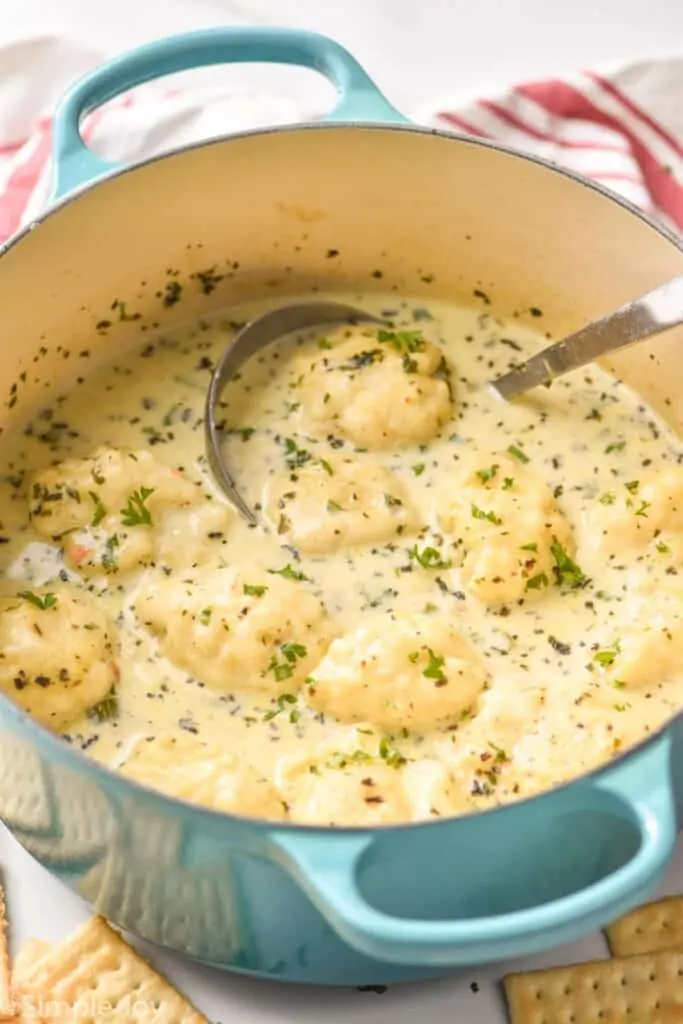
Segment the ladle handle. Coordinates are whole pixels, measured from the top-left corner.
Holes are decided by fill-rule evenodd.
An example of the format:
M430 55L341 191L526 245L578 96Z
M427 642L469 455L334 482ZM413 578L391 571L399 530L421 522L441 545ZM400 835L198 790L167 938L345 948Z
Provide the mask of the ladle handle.
M60 103L54 119L53 152L55 167L54 198L58 198L95 179L120 169L122 165L102 159L90 151L81 135L80 124L85 115L127 90L158 78L199 67L227 63L275 63L302 66L318 71L331 81L339 93L338 103L322 120L361 122L402 122L406 120L384 97L357 61L340 45L325 36L306 31L266 27L253 28L227 27L204 30L170 37L135 49L114 58L84 76L71 88Z
M647 339L683 323L683 276L673 279L635 300L622 306L544 350L492 383L492 387L504 398L509 400L536 386L550 383L555 378L589 363L604 355Z

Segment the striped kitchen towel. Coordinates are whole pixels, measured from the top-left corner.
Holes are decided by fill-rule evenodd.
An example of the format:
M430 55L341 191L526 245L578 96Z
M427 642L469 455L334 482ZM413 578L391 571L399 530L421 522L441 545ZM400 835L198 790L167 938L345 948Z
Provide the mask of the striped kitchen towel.
M588 72L569 78L545 80L517 85L502 97L478 99L461 105L445 99L419 112L419 119L477 137L494 140L544 157L605 185L675 230L683 231L683 105L679 102L683 89L683 59L635 64L607 74Z
M481 138L492 139L551 160L595 180L633 202L673 230L683 230L683 58L631 65L601 74L594 73L517 85L504 95L467 101L457 97L438 99L418 111L406 111L418 123L440 127ZM157 83L132 92L90 115L83 128L86 139L101 154L127 163L188 142L254 126L290 123L319 116L320 111L306 109L282 96L266 96L247 91L204 89L169 92ZM50 189L50 109L67 76L69 56L59 49L59 74L51 79L46 71L54 57L54 40L46 52L40 52L42 90L17 87L27 78L27 59L6 61L12 46L0 51L0 242L44 210ZM83 55L78 52L73 69L73 78L83 71Z

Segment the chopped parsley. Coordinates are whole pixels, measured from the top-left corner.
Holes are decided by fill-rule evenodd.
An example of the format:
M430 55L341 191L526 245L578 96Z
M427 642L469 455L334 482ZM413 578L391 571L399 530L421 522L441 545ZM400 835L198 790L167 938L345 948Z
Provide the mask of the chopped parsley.
M419 463L412 466L412 470L415 476L418 477L424 472L425 468L425 463Z
M263 716L263 721L270 721L285 710L289 706L296 704L297 698L294 694L288 693L278 697L276 701L276 708L267 711ZM298 722L299 714L297 709L290 709L290 720L294 723Z
M298 658L302 658L306 656L307 650L305 646L297 643L289 642L281 645L281 650L289 662L295 662Z
M303 573L296 570L288 563L284 568L275 570L276 569L269 569L267 570L269 574L279 575L286 579L297 581L302 581L311 582L311 579Z
M278 662L276 657L274 655L265 672L273 672L275 679L279 682L291 678L294 670L291 664L287 662Z
M425 343L420 331L391 331L380 329L377 333L377 340L381 343L391 344L400 354L413 353L423 351L425 347Z
M345 510L338 503L330 499L327 502L326 507L328 512L333 513L343 512Z
M356 353L338 367L343 370L352 370L361 369L372 365L376 362L381 362L384 358L384 354L381 349L370 349Z
M503 480L503 490L511 490L514 485L514 478L506 477Z
M426 678L435 680L435 686L441 686L446 685L447 679L443 671L443 667L445 663L445 656L435 653L431 648L427 648L429 657L428 663L422 674Z
M120 546L119 538L117 534L113 534L107 538L104 547L104 551L102 557L102 565L106 572L114 572L117 568L117 564L115 552Z
M641 517L648 517L647 509L651 508L651 503L643 500L640 505L638 509L635 511L635 515Z
M608 491L606 492L598 499L601 504L606 505L611 505L615 503L616 499L616 493Z
M245 596L251 596L262 597L267 591L269 587L262 585L251 585L245 583L243 586L243 592Z
M656 545L656 549L658 553L665 554L670 553L670 547L663 541L658 541Z
M57 602L57 596L52 593L48 593L43 596L38 595L31 591L21 591L17 595L31 604L41 610L48 610L56 606Z
M269 664L262 675L265 675L272 671L277 682L283 681L292 677L297 660L301 659L307 655L307 648L301 644L290 642L286 642L280 646L280 651L285 660L279 662L276 655L273 655Z
M553 571L556 581L559 585L566 584L573 588L580 588L585 586L589 583L589 579L580 568L571 558L566 550L560 542L555 539L550 548L555 564Z
M492 511L486 511L479 508L476 504L472 503L471 506L471 513L472 517L478 520L484 520L496 525L501 525L503 520Z
M402 506L403 504L402 500L390 494L385 492L384 495L384 502L387 507L393 507Z
M567 656L571 654L571 645L558 639L558 638L552 635L548 635L548 641L551 647L559 654L563 656Z
M451 562L442 558L441 554L436 548L429 546L425 547L420 551L416 544L408 552L410 558L416 560L423 568L432 569L445 569L450 567Z
M608 667L613 664L619 652L618 645L614 645L614 647L610 649L603 649L596 651L593 657L593 661L604 667Z
M494 478L499 468L499 464L494 464L486 469L477 471L476 474L480 481L485 484Z
M310 461L312 457L309 452L299 447L293 438L284 438L285 452L285 460L289 469L295 469L300 468Z
M139 312L135 313L129 313L127 310L127 303L118 300L118 304L119 319L122 321L133 321L141 319L141 315Z
M250 427L245 427L243 428L233 428L229 430L229 433L235 435L240 436L243 442L248 442L255 432L256 428Z
M319 463L325 472L330 476L334 475L334 471L330 463L324 458L320 458Z
M493 750L495 755L494 759L497 763L501 764L507 762L509 758L506 751L501 747L490 741L489 740L488 746Z
M132 493L125 508L121 510L121 521L124 526L152 525L152 517L150 512L145 503L150 496L154 493L154 488L149 488L142 486L139 490Z
M547 575L544 571L535 575L527 580L525 586L525 591L540 590L547 588L549 584L549 580Z
M92 720L102 723L117 718L119 713L119 709L118 696L113 689L105 698L90 708L87 713L87 717Z
M199 620L201 624L205 626L209 625L212 615L212 607L207 607L202 609L199 615Z
M538 542L531 542L520 546L522 550L534 553L538 551Z
M524 451L518 446L513 444L508 447L507 452L519 461L524 464L528 463L530 460Z
M635 481L626 482L624 485L631 494L635 494L637 492L640 485L640 481L634 480Z
M389 741L385 736L380 740L379 749L379 755L390 767L398 767L406 763L406 758L395 748L391 746Z
M622 441L608 444L605 449L605 454L609 454L615 452L621 452L625 448L626 442Z
M349 754L338 752L333 753L324 766L333 769L340 769L345 767L350 763L365 763L372 760L371 756L364 751L359 749Z
M107 513L105 508L98 494L90 490L89 495L94 504L94 513L91 522L91 526L95 527L106 517Z

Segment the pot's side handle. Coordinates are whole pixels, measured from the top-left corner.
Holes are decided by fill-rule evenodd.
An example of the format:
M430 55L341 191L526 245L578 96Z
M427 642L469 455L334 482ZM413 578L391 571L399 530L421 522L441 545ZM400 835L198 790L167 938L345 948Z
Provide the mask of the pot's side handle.
M402 122L406 120L383 96L363 69L348 51L331 39L316 33L289 29L228 27L211 29L169 37L135 49L111 60L81 78L64 97L56 113L54 122L53 149L56 170L54 199L92 180L116 169L117 165L97 157L86 146L80 133L80 121L89 112L129 89L160 77L202 66L241 62L281 63L308 67L325 75L337 88L340 99L323 120L352 121Z
M650 896L673 851L676 838L676 816L669 772L670 738L666 735L597 778L590 793L592 807L604 805L606 792L617 796L625 815L639 825L642 845L628 863L583 890L541 905L495 916L456 920L422 920L397 918L374 908L366 899L356 879L361 861L373 844L373 833L304 833L282 830L272 836L282 860L341 938L364 954L386 962L431 966L492 961L526 954L576 938L609 922ZM393 839L400 845L400 832Z

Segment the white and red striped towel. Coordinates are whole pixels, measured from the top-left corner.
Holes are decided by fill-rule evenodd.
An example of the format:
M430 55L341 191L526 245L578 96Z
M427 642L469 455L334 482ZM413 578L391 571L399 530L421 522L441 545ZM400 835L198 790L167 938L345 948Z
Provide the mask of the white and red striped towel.
M520 84L498 99L479 99L459 107L447 102L424 113L430 120L482 138L490 138L545 157L604 184L675 229L683 232L683 110L679 100L683 86L683 59L632 65L610 74L583 73L567 79L556 79Z
M683 58L631 65L606 74L584 73L571 78L520 84L501 97L468 101L444 98L418 111L408 111L416 121L496 140L543 156L601 182L667 224L671 229L683 231ZM126 162L191 141L257 125L290 123L317 114L281 97L265 96L246 91L226 93L207 88L169 93L157 84L137 90L99 110L86 121L85 136L103 155ZM46 114L54 103L58 82L44 74L40 93L20 85L29 72L10 47L0 53L0 241L5 239L44 208L49 191L50 119ZM66 55L60 50L58 89L64 88ZM83 55L79 53L73 75L82 72ZM22 137L2 138L2 130Z

